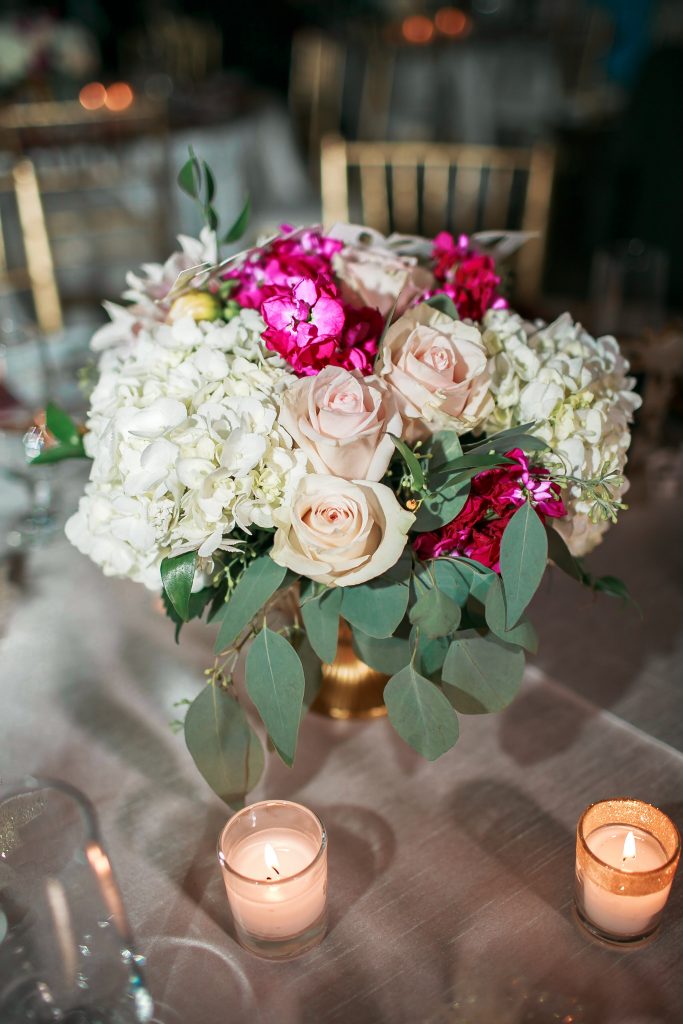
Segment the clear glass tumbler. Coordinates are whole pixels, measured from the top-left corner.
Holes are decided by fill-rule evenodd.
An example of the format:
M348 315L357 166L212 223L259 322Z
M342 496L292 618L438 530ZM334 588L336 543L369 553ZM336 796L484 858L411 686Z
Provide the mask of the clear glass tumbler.
M48 779L30 778L11 788L0 790L0 1020L5 1024L52 1024L138 1024L152 1020L153 1004L142 973L143 958L136 952L119 890L101 838L94 808L83 794L66 783Z

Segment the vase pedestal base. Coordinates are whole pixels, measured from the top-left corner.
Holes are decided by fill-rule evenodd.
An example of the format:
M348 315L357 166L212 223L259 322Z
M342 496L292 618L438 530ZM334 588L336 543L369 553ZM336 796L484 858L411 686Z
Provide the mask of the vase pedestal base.
M347 623L341 620L337 653L334 663L322 665L322 687L310 709L316 712L337 719L367 719L385 716L387 712L382 693L390 677L370 667L359 659L353 650L351 630Z

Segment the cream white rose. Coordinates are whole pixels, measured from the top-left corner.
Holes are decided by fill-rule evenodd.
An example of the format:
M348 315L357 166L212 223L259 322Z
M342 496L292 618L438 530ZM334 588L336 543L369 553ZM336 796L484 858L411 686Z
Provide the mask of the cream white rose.
M351 479L380 480L386 471L395 449L389 433L401 437L402 422L393 393L384 382L373 376L365 377L359 372L328 365L317 376L300 379L282 395L280 422L308 457L316 472Z
M326 475L312 474L303 478L290 506L281 508L273 515L277 528L271 556L275 562L311 579L328 585L345 586L359 584L378 577L396 564L407 542L407 534L415 517L400 506L393 492L384 484L360 480L350 481Z
M493 410L487 358L478 329L448 316L424 303L410 310L390 327L384 338L380 354L379 374L395 392L400 412L404 420L404 435L411 441L423 438L436 429L448 428L463 433L479 425Z
M342 294L347 301L358 306L369 306L378 310L385 318L395 309L395 315L400 316L413 301L434 285L434 278L430 271L418 265L415 257L401 256L387 248L359 244L347 246L333 257L333 267L342 284Z

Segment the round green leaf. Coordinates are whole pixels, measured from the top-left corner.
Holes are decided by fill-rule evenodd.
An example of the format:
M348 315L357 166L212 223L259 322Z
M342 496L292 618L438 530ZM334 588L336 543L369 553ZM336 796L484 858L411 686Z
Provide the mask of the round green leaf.
M507 627L511 628L515 625L537 589L546 568L548 553L548 541L545 529L531 504L527 500L514 514L505 528L501 544L500 557L500 566L503 582L507 615L506 619Z
M280 635L265 627L256 636L249 650L246 661L246 688L260 715L274 745L285 764L291 767L295 754L305 688L304 671L299 657L291 645Z
M488 627L501 639L508 643L523 647L535 654L538 648L538 637L534 628L530 621L524 615L515 627L508 630L506 624L506 613L505 600L501 583L499 578L495 576L490 583L485 599L485 616Z
M417 626L431 639L444 636L456 630L460 622L461 616L460 606L435 586L421 594L411 609L409 617L411 623Z
M250 622L281 584L287 572L286 568L275 563L269 555L262 555L253 560L245 571L223 610L216 614L215 619L221 623L216 642L215 649L217 653L232 645L242 631Z
M388 572L382 577L367 583L343 588L341 614L348 622L368 635L379 638L392 636L405 615L409 598L409 588L407 583L400 580L392 580Z
M522 679L525 661L523 651L507 646L491 636L485 637L476 637L457 639L451 643L443 665L442 676L446 692L454 707L462 713L473 714L499 711L510 703L517 693Z
M437 686L415 671L413 665L408 665L390 679L384 690L384 698L390 721L402 739L428 760L435 760L455 744L460 733L457 716L448 700Z
M263 748L236 699L228 692L213 685L207 685L189 707L185 720L184 731L187 747L201 774L216 794L235 810L242 806L245 794L255 786L261 777L264 766Z
M337 649L339 626L339 615L342 599L342 589L335 587L327 590L316 598L309 598L301 603L301 612L308 637L312 647L320 659L327 663L333 663Z
M371 637L361 631L357 627L353 627L353 647L358 657L371 668L388 675L393 675L410 662L410 651L407 639L395 636L380 638Z

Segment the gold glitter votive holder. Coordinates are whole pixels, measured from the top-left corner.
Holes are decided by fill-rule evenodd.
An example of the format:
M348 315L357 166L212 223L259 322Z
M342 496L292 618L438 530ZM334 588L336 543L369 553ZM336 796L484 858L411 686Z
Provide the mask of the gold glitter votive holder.
M577 825L576 853L575 900L578 916L586 928L600 939L619 944L637 942L651 935L659 926L678 864L681 850L681 837L675 825L661 810L647 803L631 798L615 798L592 804L585 809Z

